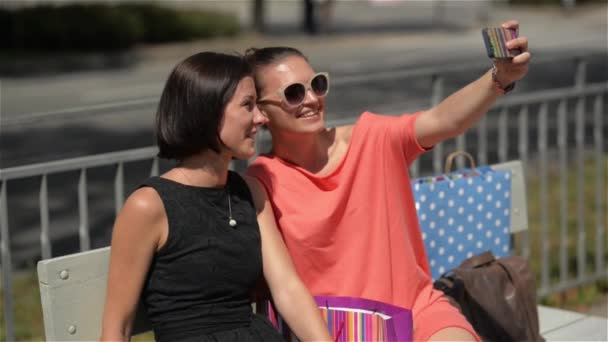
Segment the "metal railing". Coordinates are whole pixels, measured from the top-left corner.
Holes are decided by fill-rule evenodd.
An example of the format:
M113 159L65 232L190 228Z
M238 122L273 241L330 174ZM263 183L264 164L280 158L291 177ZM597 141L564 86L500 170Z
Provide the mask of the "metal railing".
M124 198L124 180L123 167L125 163L134 161L152 159L151 175L158 175L158 160L156 156L157 150L156 146L138 149L43 163L5 169L0 170L0 239L1 271L4 300L4 310L6 337L9 342L15 340L14 327L12 283L12 263L8 222L7 197L7 190L9 181L19 179L35 177L40 179L39 201L40 213L40 242L43 259L52 258L49 223L48 175L55 173L79 170L78 191L78 212L79 222L78 231L81 251L90 250L89 227L89 216L87 196L87 170L105 165L116 165L114 187L116 214L122 206Z
M411 172L414 178L425 172L440 172L445 149L450 148L473 150L480 164L488 163L493 152L500 162L515 158L523 161L525 167L532 159L539 166L535 175L540 180L539 193L540 217L532 219L538 219L541 233L540 246L541 265L539 295L544 295L602 279L607 276L604 241L606 233L605 211L606 197L606 167L605 163L606 141L604 134L607 125L605 104L608 99L608 82L585 84L583 78L574 87L541 91L501 99L480 122L476 128L454 140L436 146L432 153L432 162L425 168L420 160L412 165ZM150 175L159 175L159 161L156 157L156 146L124 151L10 168L0 170L0 252L2 259L1 273L4 296L4 314L7 341L14 340L14 329L11 252L9 231L7 187L13 180L36 177L39 181L38 199L40 211L40 246L42 258L52 258L49 207L48 178L50 174L78 171L78 232L81 250L88 250L91 246L89 231L88 185L87 174L89 170L101 167L114 166L113 187L116 214L124 203L125 183L125 164L136 161L151 161ZM549 267L550 249L548 240L549 226L548 176L550 168L549 156L556 152L559 183L559 206L558 210L560 235L559 258L559 282L551 283ZM568 179L573 175L576 179L577 265L577 273L574 279L568 277ZM590 230L585 226L584 211L585 206L595 206L595 267L590 273L586 266L586 233ZM431 103L435 103L443 97L442 78L436 75L432 82L433 92ZM583 191L585 181L593 181L595 190L594 203L586 203ZM595 175L592 180L585 178L585 156L588 152L592 154ZM530 241L527 235L523 239L522 255L530 257ZM517 135L516 152L512 152L512 138L509 134L515 121ZM574 119L574 148L568 146L572 136L568 134L572 119ZM575 163L574 171L568 168L568 157L574 149ZM350 117L327 125L350 123L355 121L357 117ZM268 143L269 136L266 132L259 137L261 143ZM593 126L591 142L585 134L585 129ZM548 136L556 133L555 145L550 145ZM364 79L344 80L340 82L355 82L370 81L368 77ZM246 164L232 164L233 169L242 169ZM395 77L392 73L378 77ZM531 141L530 136L536 137L536 141ZM517 113L513 121L513 110Z

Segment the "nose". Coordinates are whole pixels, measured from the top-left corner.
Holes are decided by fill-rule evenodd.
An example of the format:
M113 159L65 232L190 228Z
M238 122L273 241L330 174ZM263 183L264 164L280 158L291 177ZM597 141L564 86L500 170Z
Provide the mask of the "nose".
M319 98L310 87L306 89L305 98L304 96L303 104L314 104L318 103L319 99Z
M269 120L267 116L261 112L261 111L257 105L256 105L254 109L253 117L253 121L255 125L262 125L268 122Z

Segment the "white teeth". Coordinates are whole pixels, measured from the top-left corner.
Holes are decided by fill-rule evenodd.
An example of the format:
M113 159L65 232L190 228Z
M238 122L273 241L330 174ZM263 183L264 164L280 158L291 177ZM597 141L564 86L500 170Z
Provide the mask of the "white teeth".
M311 112L304 114L299 117L311 117L315 115L317 115L317 113L315 112Z

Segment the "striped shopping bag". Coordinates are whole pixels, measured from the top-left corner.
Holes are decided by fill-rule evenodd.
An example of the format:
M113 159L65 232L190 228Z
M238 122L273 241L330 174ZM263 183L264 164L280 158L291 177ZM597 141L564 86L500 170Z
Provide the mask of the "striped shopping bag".
M336 341L342 342L349 341L411 341L413 328L411 311L403 308L380 302L361 298L329 296L315 296L316 302L327 324L328 329ZM268 305L268 316L275 327L280 331L287 341L298 341L287 325L276 313L273 306L269 300Z

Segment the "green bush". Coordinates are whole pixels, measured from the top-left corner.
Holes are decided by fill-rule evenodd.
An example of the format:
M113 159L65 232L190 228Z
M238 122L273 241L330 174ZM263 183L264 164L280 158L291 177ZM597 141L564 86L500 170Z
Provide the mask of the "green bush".
M0 43L0 49L23 51L76 51L119 50L131 47L138 43L160 43L238 34L239 29L238 20L231 15L207 11L194 11L184 12L151 4L139 3L115 5L90 4L73 4L62 6L45 5L14 10L0 9L0 27L4 36Z
M142 33L141 24L138 17L129 14L114 7L93 4L89 5L74 4L69 6L59 7L46 5L22 9L18 11L12 12L11 29L9 29L8 48L20 50L73 50L82 51L123 49L132 46L141 39Z
M238 20L233 16L219 13L203 12L181 12L179 16L184 36L190 39L215 37L216 36L232 36L237 34L239 30Z
M127 11L132 15L137 17L142 21L143 34L142 41L148 43L161 43L184 39L180 27L180 19L177 11L162 7L138 3L122 5L123 10Z
M147 43L158 43L216 37L217 36L232 36L239 32L239 26L238 19L234 16L212 11L177 11L167 8L156 6L152 6L148 4L135 3L120 6L140 18L144 28L143 41Z

